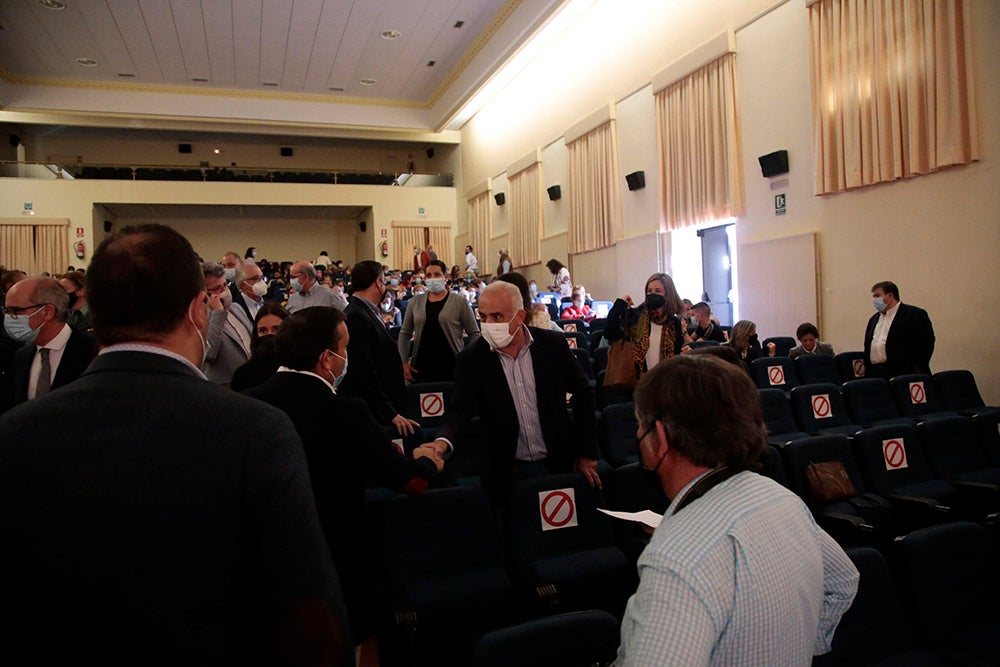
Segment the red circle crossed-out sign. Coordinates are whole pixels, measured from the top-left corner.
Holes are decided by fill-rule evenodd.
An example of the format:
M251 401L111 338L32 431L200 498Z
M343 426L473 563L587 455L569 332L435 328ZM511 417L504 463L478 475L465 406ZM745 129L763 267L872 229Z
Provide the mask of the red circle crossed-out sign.
M559 528L567 525L573 518L575 514L575 509L573 501L567 493L560 490L555 490L544 497L541 504L541 512L543 521L552 527Z
M814 396L812 399L812 405L815 417L820 418L825 418L831 416L831 408L828 394Z
M926 403L926 393L922 382L912 382L910 385L910 395L913 404L921 404Z
M785 381L783 369L781 366L771 366L768 370L769 381L771 385L784 385Z
M421 394L420 398L421 414L425 417L434 417L442 415L444 410L443 396L439 393L430 393L426 394Z
M902 440L887 440L883 445L883 451L887 469L897 469L905 466L906 459L904 446Z
M854 376L860 378L865 376L865 365L863 359L855 359L853 362L853 368Z

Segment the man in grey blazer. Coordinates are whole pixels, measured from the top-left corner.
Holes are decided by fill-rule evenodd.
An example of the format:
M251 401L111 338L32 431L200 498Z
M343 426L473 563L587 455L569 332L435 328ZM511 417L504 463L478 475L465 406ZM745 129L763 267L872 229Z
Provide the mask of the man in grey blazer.
M251 329L246 326L239 305L234 304L224 276L224 266L214 263L205 263L203 269L205 290L208 294L209 320L207 339L207 348L203 370L210 381L228 386L236 369L246 362L250 357Z
M77 382L17 407L0 417L0 533L4 538L0 567L0 656L13 664L28 655L30 664L174 665L181 664L354 664L339 582L318 520L301 440L284 412L206 381L201 372L208 321L203 276L191 245L177 231L156 224L123 230L100 243L89 268L86 286L102 351Z

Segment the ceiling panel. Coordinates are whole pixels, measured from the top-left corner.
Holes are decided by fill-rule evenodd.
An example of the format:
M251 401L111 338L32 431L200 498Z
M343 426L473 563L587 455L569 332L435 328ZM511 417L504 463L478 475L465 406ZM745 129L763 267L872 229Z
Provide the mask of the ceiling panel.
M235 4L233 14L234 48L234 57L236 76L236 83L237 87L254 89L260 87L261 80L259 72L260 48L260 29L262 18L262 0L247 0Z
M235 46L233 29L234 23L232 5L226 2L204 3L202 7L204 31L207 45L211 76L210 85L215 86L233 86L236 81L234 59Z
M315 39L316 47L312 51L304 85L306 90L323 91L339 85L331 81L331 74L352 10L351 2L342 0L338 2L328 2L324 4L317 27Z
M261 48L259 64L261 84L270 84L275 83L281 86L293 4L290 0L264 0L260 36Z
M185 65L172 11L168 0L143 0L141 6L144 23L152 42L156 60L162 73L163 81L158 82L190 83Z
M139 4L134 0L108 0L107 5L112 15L118 35L117 39L121 41L123 47L129 55L131 66L128 70L121 70L121 73L135 73L135 79L123 79L127 81L138 81L150 83L164 83L164 77L158 61L151 37L146 29L145 17Z
M319 20L322 14L322 5L315 3L297 3L294 7L289 28L288 45L286 53L282 78L282 86L294 90L302 90L304 86L311 56L315 51L327 49L326 45L317 44L316 38L318 30Z

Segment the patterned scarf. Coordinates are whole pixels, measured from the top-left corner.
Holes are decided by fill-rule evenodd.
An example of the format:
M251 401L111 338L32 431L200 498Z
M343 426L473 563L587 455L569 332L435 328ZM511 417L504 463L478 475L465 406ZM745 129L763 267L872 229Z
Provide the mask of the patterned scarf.
M660 361L670 358L674 353L676 334L674 327L668 323L673 318L666 314L656 317L652 317L647 309L643 308L637 321L629 330L629 338L632 342L635 362L640 369L644 366L646 354L650 345L650 328L651 322L663 326L660 344Z

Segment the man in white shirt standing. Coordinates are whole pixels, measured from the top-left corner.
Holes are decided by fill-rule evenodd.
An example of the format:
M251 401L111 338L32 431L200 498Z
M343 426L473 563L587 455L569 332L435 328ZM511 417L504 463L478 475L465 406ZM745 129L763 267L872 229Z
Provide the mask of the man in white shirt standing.
M930 375L929 362L934 350L935 337L931 321L926 311L918 307L900 303L898 287L891 281L882 281L872 287L873 306L877 312L868 320L864 342L866 377L881 377L889 379L897 375L918 373Z
M473 248L470 244L465 247L465 252L466 262L465 271L471 271L478 275L478 260L473 252Z
M712 356L677 355L655 366L641 378L634 395L639 453L643 466L656 474L667 497L674 498L638 562L640 585L626 607L616 665L809 665L814 655L829 652L834 630L856 594L859 574L840 546L815 523L809 510L797 495L774 481L750 471L765 447L765 427L757 390L742 369Z

